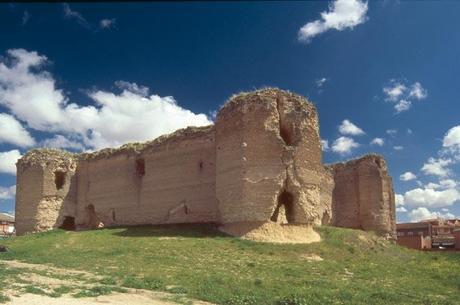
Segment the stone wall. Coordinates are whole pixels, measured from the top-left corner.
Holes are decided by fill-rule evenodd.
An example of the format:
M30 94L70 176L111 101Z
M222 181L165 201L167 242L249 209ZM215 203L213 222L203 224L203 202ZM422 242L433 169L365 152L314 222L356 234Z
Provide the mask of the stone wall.
M124 225L207 222L216 222L218 217L215 195L215 157L214 128L209 126L204 128L191 128L183 130L155 142L148 143L143 146L84 155L80 159L77 173L78 181L78 208L76 218L77 226L83 227L94 226L92 215L96 214L101 222L109 226Z
M60 226L64 221L65 215L74 215L76 195L76 186L75 179L76 161L71 154L52 150L35 150L30 152L18 161L17 168L16 214L16 221L15 225L17 234L21 235L27 232L34 232L48 230L52 228Z
M319 235L313 231L312 226L326 224L386 232L394 231L394 196L384 160L380 157L372 156L342 164L323 167L318 116L314 105L301 96L275 89L264 89L234 96L219 111L215 125L197 128L186 128L145 143L128 144L116 149L106 149L91 153L78 154L46 149L29 151L18 163L16 211L18 234L47 230L53 228L78 229L127 225L212 222L220 224L222 230L234 235L258 240L294 240L300 242L319 240ZM264 238L269 235L276 236L276 239Z
M396 228L395 221L395 209L394 194L392 186L392 180L388 173L386 162L381 156L375 155L368 155L361 158L347 162L331 165L330 167L334 174L335 186L333 190L332 203L332 222L334 226L360 229L368 231L375 231L380 234L388 234L394 237Z

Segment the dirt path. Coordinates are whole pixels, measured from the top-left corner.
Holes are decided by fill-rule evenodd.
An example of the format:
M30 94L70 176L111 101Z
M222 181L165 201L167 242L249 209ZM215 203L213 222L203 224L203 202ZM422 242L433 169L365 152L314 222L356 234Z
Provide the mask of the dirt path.
M33 264L16 261L0 261L0 264L4 264L9 271L14 271L9 279L7 286L0 289L0 292L7 296L11 300L4 304L11 305L28 305L32 304L49 305L96 305L100 304L123 305L174 305L178 304L205 305L214 305L210 303L188 299L181 295L164 292L160 292L138 289L123 288L124 293L114 291L109 294L90 297L81 297L77 298L71 295L81 291L90 290L98 284L104 277L87 272L53 267L45 265ZM65 287L72 287L72 290L57 296L51 294ZM36 291L31 293L29 290ZM110 286L113 288L117 286Z

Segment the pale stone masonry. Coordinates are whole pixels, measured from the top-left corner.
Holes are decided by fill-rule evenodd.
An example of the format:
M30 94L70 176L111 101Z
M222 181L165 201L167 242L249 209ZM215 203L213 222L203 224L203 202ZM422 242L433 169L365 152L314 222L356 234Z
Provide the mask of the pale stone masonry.
M74 154L62 151L46 149L32 150L17 162L16 229L18 234L43 231L59 227L70 229L87 229L102 226L123 226L149 224L193 223L215 223L224 231L233 235L257 240L305 242L319 240L311 226L326 224L375 231L392 237L395 231L394 198L391 179L382 156L371 155L345 163L323 166L318 117L314 105L301 96L277 89L264 89L234 96L220 110L214 125L197 128L186 128L145 143L128 144L116 149L106 149L92 153Z

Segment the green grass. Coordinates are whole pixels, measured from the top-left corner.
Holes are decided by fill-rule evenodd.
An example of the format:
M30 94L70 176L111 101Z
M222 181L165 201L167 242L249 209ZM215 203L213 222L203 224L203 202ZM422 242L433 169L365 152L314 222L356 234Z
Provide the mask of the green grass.
M359 231L329 227L317 228L322 237L322 242L307 245L258 243L241 240L223 235L210 226L184 226L136 227L77 232L54 231L11 239L3 242L11 251L0 255L0 260L14 259L34 263L51 263L55 266L90 271L104 276L101 286L119 284L128 287L184 293L190 297L226 305L243 305L364 304L427 304L460 304L460 253L421 252L402 248L377 238L372 234ZM324 261L309 261L308 257L314 254L319 255ZM96 288L100 290L82 293L103 293L110 288Z

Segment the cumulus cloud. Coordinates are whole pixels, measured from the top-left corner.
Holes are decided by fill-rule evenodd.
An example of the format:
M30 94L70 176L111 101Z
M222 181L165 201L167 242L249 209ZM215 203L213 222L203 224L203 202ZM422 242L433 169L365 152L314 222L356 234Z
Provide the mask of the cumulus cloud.
M453 163L451 162L454 162L450 159L446 159L440 158L436 159L431 157L432 158L429 158L427 163L425 163L421 169L426 175L433 175L437 176L444 177L448 176L450 174L450 170L447 166Z
M369 143L372 145L383 146L384 144L384 139L382 138L377 138L379 137L375 138Z
M411 87L409 93L409 97L413 97L419 100L427 97L427 90L423 88L421 84L419 82L415 82Z
M11 115L3 113L0 113L0 143L8 143L16 145L20 147L29 147L34 145L35 141L26 129L22 126L20 122L18 121Z
M460 146L460 125L453 127L452 128L448 130L443 139L443 147L447 147Z
M460 162L460 125L457 126L455 126L448 130L443 139L443 149L442 154L446 155L446 154L450 155L455 159Z
M406 92L407 88L405 85L399 82L392 80L388 86L383 88L383 92L384 92L388 101L396 102L402 95Z
M11 64L0 63L0 105L4 106L20 120L24 122L31 128L44 132L61 133L73 139L80 139L83 144L92 149L118 146L127 142L148 140L187 126L200 126L207 125L212 123L205 114L196 114L179 106L173 97L161 97L157 95L148 95L148 88L132 83L117 81L116 86L123 89L121 93L115 93L102 90L97 90L88 92L89 97L94 101L94 105L82 106L75 103L71 103L61 90L56 88L55 81L50 73L41 70L48 58L35 52L29 52L22 49L8 50Z
M409 110L412 106L414 101L419 100L425 99L428 95L427 90L423 88L420 82L416 82L411 85L406 84L404 81L398 81L393 79L389 81L388 85L383 87L383 91L385 96L385 100L389 102L394 103L394 108L397 114Z
M13 150L4 152L0 152L0 173L4 173L11 174L15 175L16 173L16 165L15 165L17 161L21 156L19 150Z
M407 100L401 99L394 107L394 108L398 114L399 113L410 109L412 105L412 102Z
M427 188L434 189L446 189L455 188L460 184L456 181L451 179L442 179L444 180L440 180L439 183L431 183L433 182L428 183L425 187Z
M65 149L69 149L78 151L82 151L86 149L85 148L83 144L77 141L70 140L65 137L66 136L60 135L58 134L51 138L45 139L44 140L40 142L38 146L43 147L50 148Z
M323 139L319 142L321 142L321 145L322 151L328 151L329 149L329 144L328 140L323 140Z
M116 19L115 18L109 19L105 18L107 19L104 19L100 20L99 25L100 28L103 29L110 29L114 27L116 23Z
M144 97L147 97L149 94L149 88L145 86L139 85L133 82L129 82L121 80L119 80L115 82L115 86L116 86L120 89L128 91Z
M13 199L16 193L16 185L15 185L8 187L4 187L0 186L0 200L2 200Z
M310 42L313 37L332 29L340 31L344 30L348 28L352 29L359 24L364 23L367 19L368 3L358 0L336 0L329 4L329 10L321 13L321 18L306 24L299 30L298 35L299 41Z
M347 119L344 119L339 127L339 132L344 135L364 135L365 133L362 129L357 126Z
M403 181L408 181L413 180L417 178L416 175L411 172L405 172L404 174L400 175L400 180Z
M399 151L404 149L404 147L399 145L400 146L393 146L393 149Z
M412 222L416 222L429 219L441 218L448 219L455 218L455 215L454 215L450 213L445 213L434 211L436 212L432 212L426 208L422 207L413 210L408 213L408 217Z
M359 147L359 144L355 142L352 138L342 136L338 138L333 142L332 147L332 151L343 155L351 153L352 149L355 148Z
M396 210L396 212L404 213L408 211L407 210L405 207L401 206L402 207L397 207Z
M404 197L404 202L406 206L419 207L431 207L438 208L443 207L450 206L454 203L460 200L460 192L454 188L450 188L442 190L437 190L429 188L421 189L423 188L418 188L405 192Z

